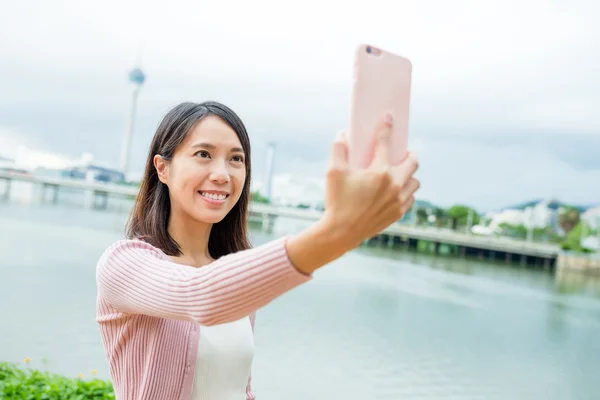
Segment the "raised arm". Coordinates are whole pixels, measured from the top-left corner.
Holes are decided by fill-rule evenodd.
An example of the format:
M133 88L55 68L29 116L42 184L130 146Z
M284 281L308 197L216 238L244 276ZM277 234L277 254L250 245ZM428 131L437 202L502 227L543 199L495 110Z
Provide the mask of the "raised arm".
M213 325L237 320L264 306L280 295L309 280L313 271L334 260L399 219L412 205L419 182L412 177L418 166L416 160L410 155L398 166L390 166L389 159L391 121L387 118L381 121L373 160L369 168L358 170L349 167L347 161L347 148L344 139L337 140L332 149L331 164L327 173L325 212L321 220L297 235L276 240L255 248L228 255L200 268L185 266L176 263L147 243L140 241L122 241L109 248L99 260L96 273L99 294L106 302L122 312L177 319L192 320L204 325Z
M150 245L139 240L120 241L107 250L98 262L96 275L99 295L106 301L121 312L195 321L205 326L234 321L248 315L287 291L309 280L311 276L296 270L288 257L285 245L287 238L281 238L258 247L225 256L206 266L198 268L177 264Z

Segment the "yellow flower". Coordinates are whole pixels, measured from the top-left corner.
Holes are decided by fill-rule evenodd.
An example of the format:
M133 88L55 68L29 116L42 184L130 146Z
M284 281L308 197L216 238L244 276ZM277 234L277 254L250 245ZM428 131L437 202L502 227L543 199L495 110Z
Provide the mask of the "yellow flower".
M96 375L98 371L94 369L94 370L91 371L92 376L93 375Z
M81 372L78 376L79 379L82 379L84 376L83 372L82 374Z
M31 358L30 357L26 357L24 360L24 363L27 364L31 361Z

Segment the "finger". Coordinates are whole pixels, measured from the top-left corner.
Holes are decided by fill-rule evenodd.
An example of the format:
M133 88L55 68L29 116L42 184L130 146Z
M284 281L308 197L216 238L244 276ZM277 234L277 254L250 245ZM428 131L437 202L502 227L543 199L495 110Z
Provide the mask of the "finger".
M401 206L401 218L403 218L407 212L411 209L415 202L415 200L414 196L411 196L408 201Z
M417 179L413 178L411 178L408 182L402 189L399 195L399 199L402 204L406 203L414 194L420 187L420 183Z
M347 146L346 135L344 131L340 131L333 142L330 159L330 167L338 169L346 169L348 162L348 150Z
M415 155L409 152L406 158L400 164L393 166L391 172L393 179L394 183L401 186L405 186L408 181L414 174L417 170L419 165Z
M373 155L373 159L371 165L375 168L386 168L390 165L391 151L391 140L392 126L393 122L391 113L386 113L379 121L376 127L376 131Z

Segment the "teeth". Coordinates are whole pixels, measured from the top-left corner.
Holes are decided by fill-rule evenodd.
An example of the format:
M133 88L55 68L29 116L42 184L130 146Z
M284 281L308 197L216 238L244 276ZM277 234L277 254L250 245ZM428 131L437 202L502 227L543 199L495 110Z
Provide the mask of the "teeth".
M218 200L223 200L228 196L221 194L214 194L210 193L200 192L201 195L208 198Z

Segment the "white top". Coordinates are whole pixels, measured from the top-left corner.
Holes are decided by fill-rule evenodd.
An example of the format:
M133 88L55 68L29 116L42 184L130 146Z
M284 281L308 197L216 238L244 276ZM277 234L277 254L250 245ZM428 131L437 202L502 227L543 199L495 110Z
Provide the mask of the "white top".
M233 322L211 326L200 326L200 335L192 396L191 400L245 400L247 385L254 353L254 338L249 316Z

